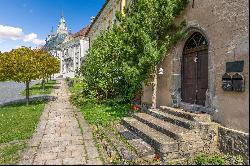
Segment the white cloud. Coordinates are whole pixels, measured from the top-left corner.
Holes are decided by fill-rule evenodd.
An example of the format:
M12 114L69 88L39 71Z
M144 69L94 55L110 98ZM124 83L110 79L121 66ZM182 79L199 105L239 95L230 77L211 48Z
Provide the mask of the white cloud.
M21 28L13 27L8 26L0 25L0 38L5 38L14 40L21 37L23 33Z
M43 40L41 40L37 38L37 34L33 33L31 33L27 35L24 34L22 29L18 27L14 27L8 26L0 25L0 39L6 39L17 40L21 40L25 42L30 42L37 45L45 44L45 41Z
M37 39L37 34L31 33L32 34L25 35L23 41L27 42L31 42L37 45L45 44L45 42L46 41Z

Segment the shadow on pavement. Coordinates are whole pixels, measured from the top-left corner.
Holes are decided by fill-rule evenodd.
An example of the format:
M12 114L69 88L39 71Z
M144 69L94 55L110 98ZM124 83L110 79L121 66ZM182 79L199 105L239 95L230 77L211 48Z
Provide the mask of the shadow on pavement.
M39 96L35 97L30 97L30 103L32 104L36 104L36 103L38 104L44 102L54 101L58 98L57 97L51 96ZM19 106L26 103L26 99L24 98L25 99L20 99L7 102L3 103L0 103L0 107L2 107L10 105Z

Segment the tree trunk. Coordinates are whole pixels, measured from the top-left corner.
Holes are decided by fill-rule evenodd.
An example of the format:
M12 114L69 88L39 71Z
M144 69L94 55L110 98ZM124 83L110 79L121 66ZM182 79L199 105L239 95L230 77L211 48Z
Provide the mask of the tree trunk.
M43 91L45 91L45 79L43 79L42 82Z
M26 105L29 105L29 83L31 82L27 81L26 82Z
M152 85L153 87L152 102L152 107L150 108L155 109L156 109L156 104L157 96L156 98L157 94L157 67L155 67L155 70L153 76L153 81Z

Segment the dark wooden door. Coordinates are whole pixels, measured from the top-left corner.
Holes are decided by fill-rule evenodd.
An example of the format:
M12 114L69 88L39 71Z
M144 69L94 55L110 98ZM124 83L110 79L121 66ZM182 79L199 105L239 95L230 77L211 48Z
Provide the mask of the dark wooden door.
M206 97L206 92L208 88L208 50L206 49L204 50L199 50L192 52L183 54L182 75L182 101L193 104L204 105L205 105Z
M197 99L197 103L195 104L201 105L205 105L206 97L206 92L208 88L208 50L205 50L197 52L198 59L197 60Z

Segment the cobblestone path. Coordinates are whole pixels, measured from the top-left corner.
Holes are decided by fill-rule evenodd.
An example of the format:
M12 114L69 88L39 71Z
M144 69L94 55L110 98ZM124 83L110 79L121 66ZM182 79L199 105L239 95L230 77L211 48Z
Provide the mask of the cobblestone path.
M83 118L80 112L70 104L69 99L69 95L67 90L66 85L64 80L58 80L58 84L59 88L53 91L52 95L56 97L55 101L50 101L46 106L40 121L36 130L27 148L23 154L21 160L19 164L32 165L78 165L82 164L93 165L101 165L102 163L99 157L98 151L94 145L91 132L86 122Z

